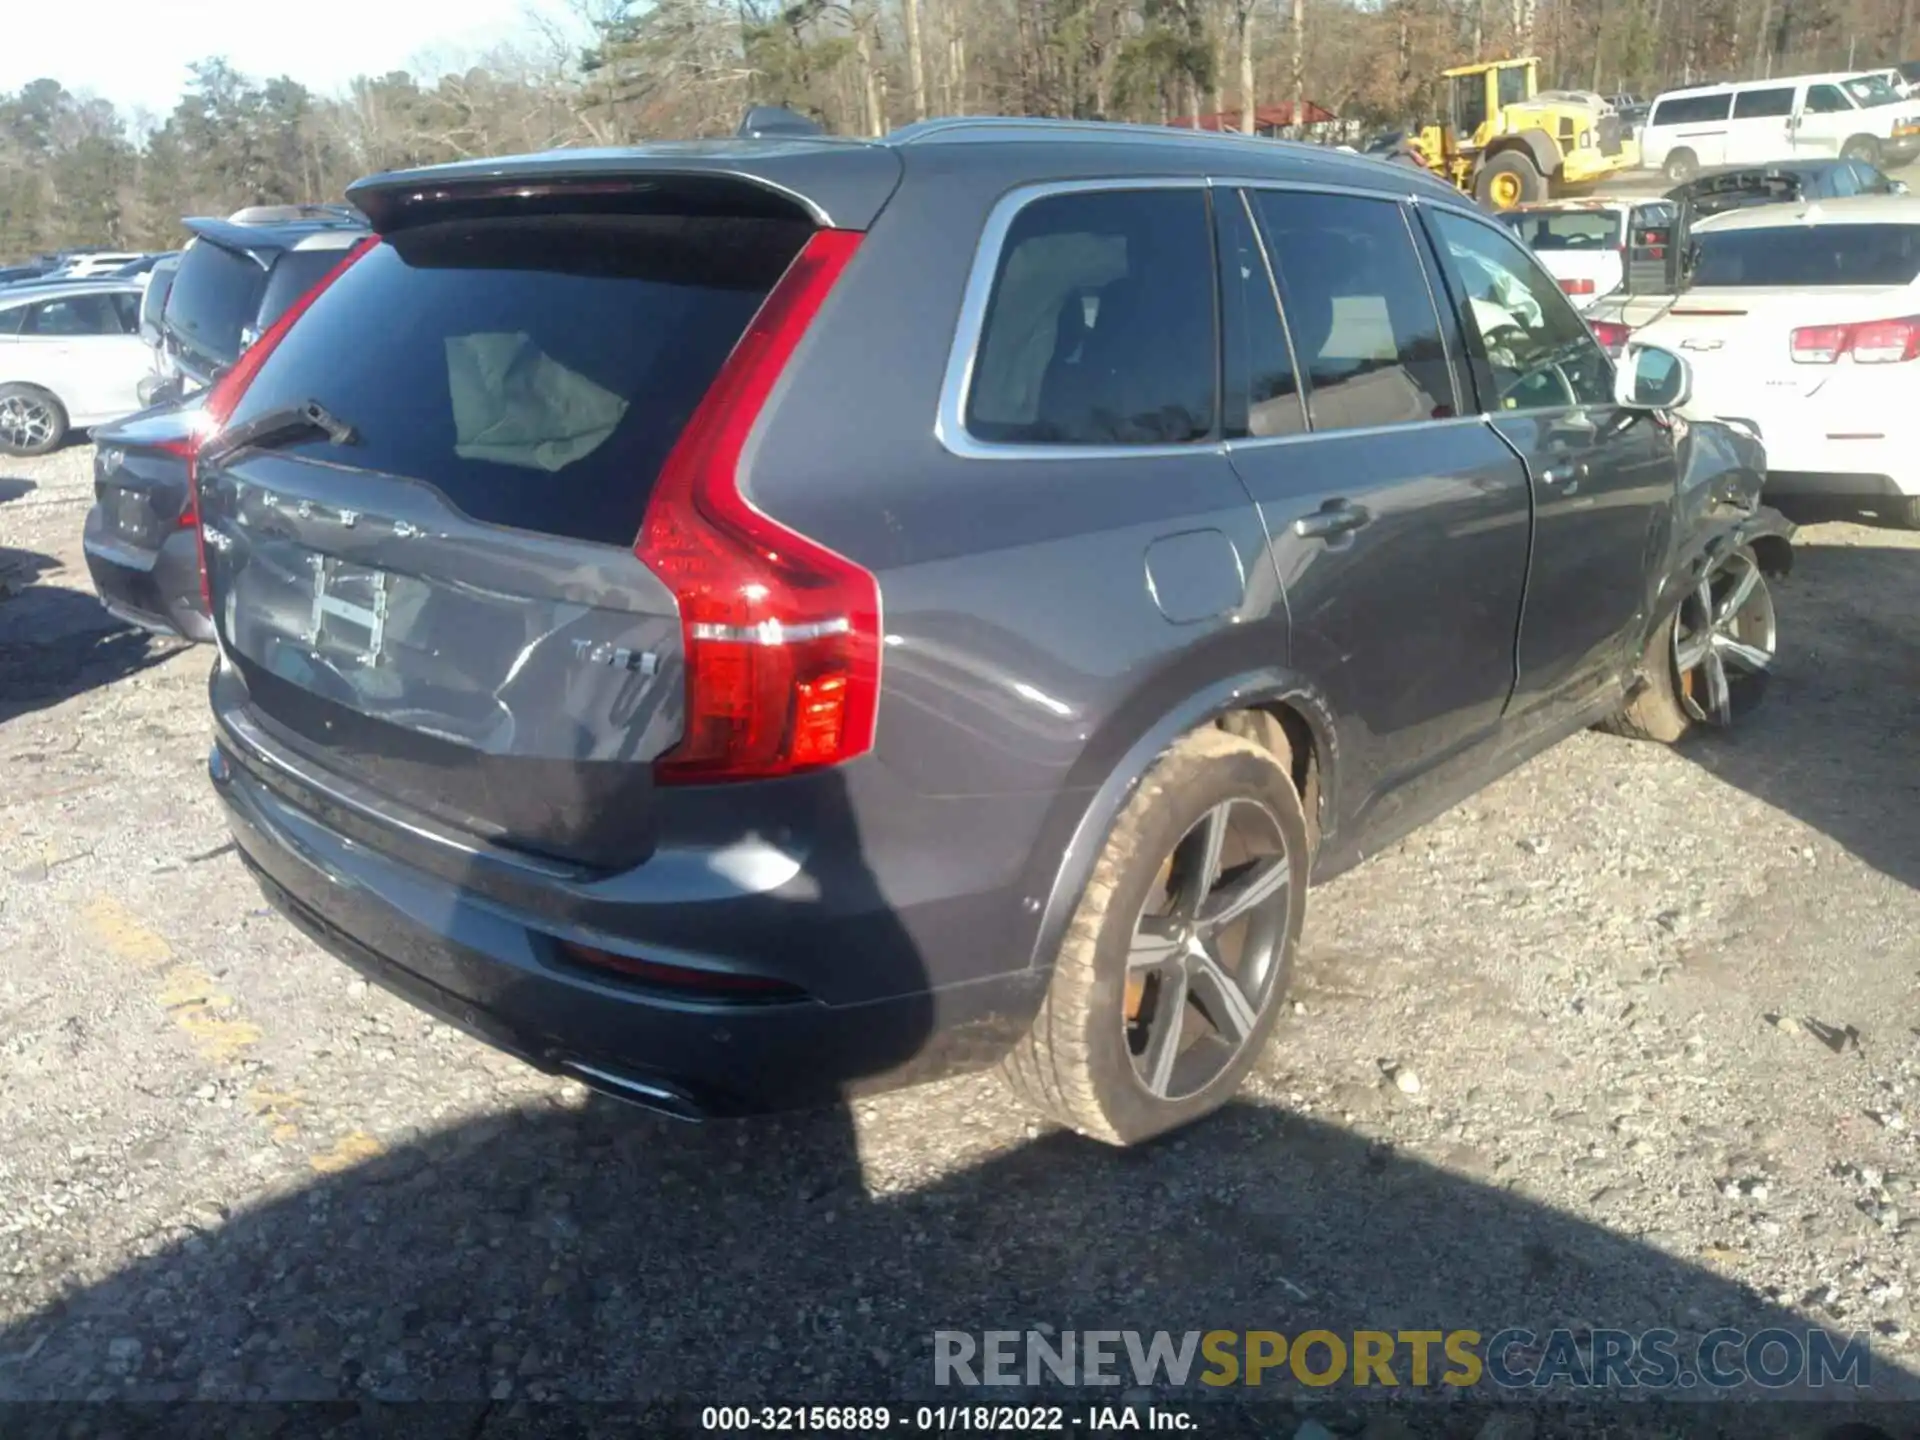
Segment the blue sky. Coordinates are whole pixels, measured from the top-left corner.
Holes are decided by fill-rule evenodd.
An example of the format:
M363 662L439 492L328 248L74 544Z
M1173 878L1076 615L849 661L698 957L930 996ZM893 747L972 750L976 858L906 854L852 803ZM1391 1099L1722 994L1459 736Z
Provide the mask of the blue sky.
M161 118L172 108L186 82L189 62L220 54L241 71L259 78L284 73L318 91L332 91L359 73L384 73L425 56L473 54L501 43L532 37L536 15L566 21L570 13L563 0L326 0L316 5L287 5L274 0L88 0L77 6L53 0L11 0L0 57L0 91L10 91L35 78L49 75L74 90L111 100L126 113L143 106Z

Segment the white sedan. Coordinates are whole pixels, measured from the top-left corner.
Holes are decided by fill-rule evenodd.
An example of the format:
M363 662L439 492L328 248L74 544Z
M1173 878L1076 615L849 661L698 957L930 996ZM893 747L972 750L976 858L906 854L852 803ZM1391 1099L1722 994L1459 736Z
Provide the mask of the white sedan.
M1767 498L1827 499L1920 529L1920 348L1920 197L1869 196L1757 207L1709 217L1691 228L1696 257L1689 287L1633 337L1688 358L1695 378L1691 412L1748 421L1760 430L1768 458Z
M141 409L137 387L150 368L150 353L138 333L142 288L137 280L86 280L0 290L0 454L35 455L54 450L71 431L87 429Z
M1598 300L1618 290L1623 282L1630 235L1636 228L1673 220L1676 206L1664 199L1587 198L1545 202L1520 207L1497 216L1530 248L1579 310L1586 311Z

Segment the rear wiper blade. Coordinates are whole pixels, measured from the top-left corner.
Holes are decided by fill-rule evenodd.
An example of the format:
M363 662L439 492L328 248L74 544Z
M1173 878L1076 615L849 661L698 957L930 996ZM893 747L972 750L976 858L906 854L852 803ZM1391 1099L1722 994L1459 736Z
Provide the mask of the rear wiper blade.
M200 458L202 464L209 464L245 448L262 448L292 440L317 431L336 444L353 444L359 439L357 430L314 399L267 410L219 433L203 447Z

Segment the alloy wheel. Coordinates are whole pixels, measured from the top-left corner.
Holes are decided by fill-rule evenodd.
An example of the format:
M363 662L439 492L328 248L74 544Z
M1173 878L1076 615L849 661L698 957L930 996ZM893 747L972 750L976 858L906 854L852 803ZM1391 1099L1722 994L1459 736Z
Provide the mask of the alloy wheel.
M1231 1065L1250 1042L1275 991L1288 938L1290 857L1278 820L1263 802L1234 798L1210 808L1175 845L1135 925L1129 951L1124 1030L1137 1081L1154 1097L1175 1102L1200 1092Z
M1682 601L1673 628L1672 654L1683 706L1693 719L1726 728L1734 722L1734 694L1742 681L1765 674L1773 662L1777 641L1775 612L1770 593L1753 554L1737 550L1718 563Z
M53 411L49 402L26 395L12 395L0 399L0 442L14 449L25 450L45 444L54 432L55 424Z

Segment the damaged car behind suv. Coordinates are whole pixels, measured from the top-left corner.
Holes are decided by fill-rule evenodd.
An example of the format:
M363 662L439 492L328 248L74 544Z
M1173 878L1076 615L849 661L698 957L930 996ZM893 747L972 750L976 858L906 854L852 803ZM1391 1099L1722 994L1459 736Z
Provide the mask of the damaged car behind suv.
M1664 741L1734 722L1764 682L1777 638L1767 577L1789 565L1791 526L1756 503L1765 460L1750 434L1682 417L1690 372L1677 355L1633 346L1617 371L1553 279L1502 226L1431 176L1306 147L1104 124L955 119L860 143L796 136L550 154L374 177L350 191L376 235L210 392L197 509L217 640L210 772L243 859L272 903L324 948L452 1024L606 1093L688 1119L804 1104L992 1064L1059 1122L1110 1143L1139 1142L1223 1105L1254 1067L1278 1023L1308 892L1572 732L1597 723Z

